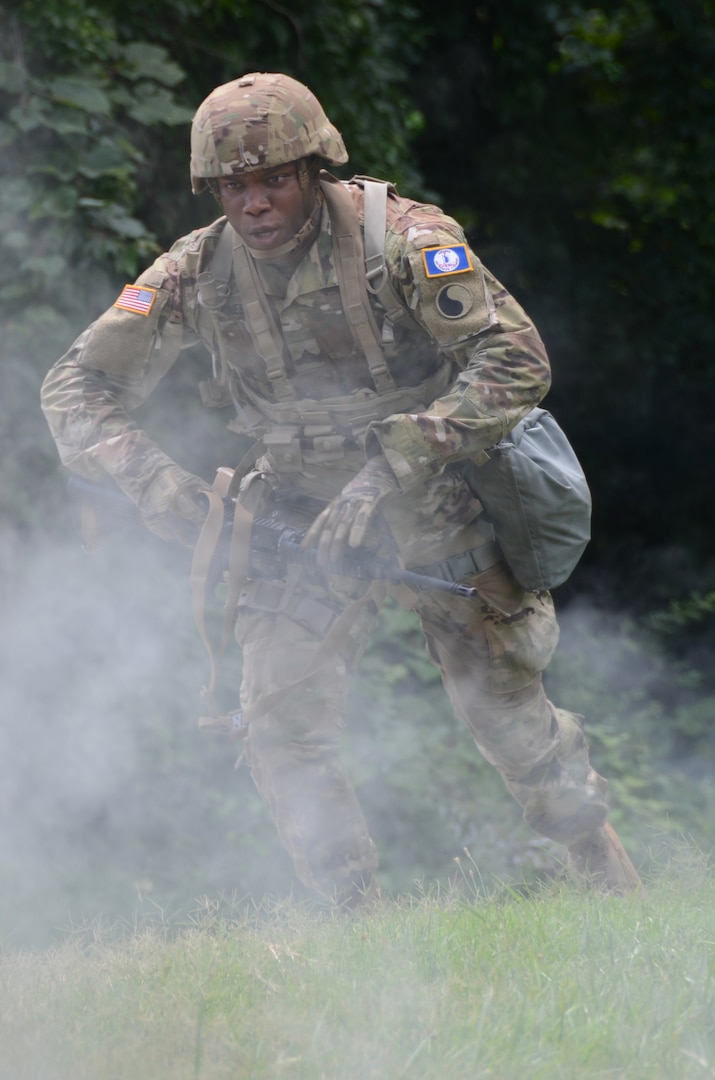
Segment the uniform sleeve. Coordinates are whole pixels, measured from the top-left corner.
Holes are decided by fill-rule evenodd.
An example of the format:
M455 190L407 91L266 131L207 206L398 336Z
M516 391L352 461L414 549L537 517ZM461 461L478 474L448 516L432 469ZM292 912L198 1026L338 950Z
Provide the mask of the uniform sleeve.
M484 451L505 436L546 394L550 385L550 366L542 340L522 308L472 253L458 224L446 216L435 218L435 208L422 207L410 214L410 223L400 232L387 237L386 260L407 306L440 351L454 358L459 374L450 389L421 413L396 414L370 425L367 450L372 453L382 449L404 492L439 473L447 464L469 459L480 465L488 459Z
M175 362L181 350L199 340L191 324L191 291L181 259L168 254L162 256L130 286L125 286L114 305L98 319L76 340L69 350L49 371L42 386L42 408L63 464L86 478L101 481L110 475L135 502L159 471L173 462L131 418L131 411L144 401Z

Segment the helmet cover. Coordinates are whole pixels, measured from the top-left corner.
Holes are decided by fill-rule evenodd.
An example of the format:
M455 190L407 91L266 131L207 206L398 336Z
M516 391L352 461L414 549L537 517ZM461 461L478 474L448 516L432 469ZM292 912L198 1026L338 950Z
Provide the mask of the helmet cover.
M191 188L196 194L205 188L207 179L246 173L273 167L313 155L335 165L346 163L348 156L341 134L330 122L318 100L308 88L293 78L279 73L252 73L218 87L212 91L199 107L193 119L191 137Z

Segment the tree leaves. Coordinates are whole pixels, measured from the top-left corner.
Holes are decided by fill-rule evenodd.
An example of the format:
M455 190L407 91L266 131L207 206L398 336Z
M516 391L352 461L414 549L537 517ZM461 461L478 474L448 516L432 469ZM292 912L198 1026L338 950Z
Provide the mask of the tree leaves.
M147 163L147 130L189 122L192 112L178 101L173 88L183 80L183 72L160 44L124 39L125 24L114 21L106 12L71 2L65 5L51 4L46 19L38 20L33 8L24 2L7 18L11 31L0 44L0 96L7 109L0 130L0 144L13 149L0 160L0 222L13 247L18 236L26 237L27 257L22 261L24 314L18 308L18 286L11 266L0 269L0 306L4 296L13 304L13 327L26 347L37 306L56 304L64 316L75 317L78 329L86 318L86 293L79 283L110 274L133 277L159 247L140 215L142 196L140 176ZM73 294L60 279L59 268L71 264L77 288ZM62 50L53 29L67 45Z
M174 87L185 79L185 73L179 65L170 59L164 47L144 41L134 40L125 45L122 50L121 59L118 68L125 77L136 81L149 79L168 87Z
M62 76L51 80L45 86L46 91L52 100L60 104L68 105L92 114L98 114L102 116L109 116L112 106L110 96L101 86L98 81L86 78Z

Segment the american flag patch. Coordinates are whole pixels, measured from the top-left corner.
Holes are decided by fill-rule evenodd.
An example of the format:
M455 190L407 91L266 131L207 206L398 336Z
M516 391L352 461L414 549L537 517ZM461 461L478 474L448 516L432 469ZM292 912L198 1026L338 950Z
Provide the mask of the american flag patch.
M148 287L126 284L113 306L115 307L148 316L155 300L157 293L156 289Z

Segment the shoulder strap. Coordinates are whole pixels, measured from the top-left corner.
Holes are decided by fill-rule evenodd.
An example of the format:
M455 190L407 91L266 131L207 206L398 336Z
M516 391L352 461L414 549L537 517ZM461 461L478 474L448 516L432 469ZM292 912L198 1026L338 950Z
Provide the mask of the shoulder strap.
M241 238L227 221L220 235L208 270L198 274L199 300L203 307L213 310L222 307L230 292L230 278L233 269L241 298L247 325L257 351L264 363L278 400L289 401L294 399L294 394L286 374L284 359L284 341L253 263Z
M284 355L285 345L283 337L253 261L240 237L234 231L233 262L238 287L242 301L247 324L258 354L263 362L277 398L280 402L294 400L295 395L287 376Z
M364 251L358 217L352 199L339 180L323 172L321 182L332 224L336 273L345 311L355 340L365 355L375 387L382 394L396 388L386 363L378 330L367 296L368 289L383 307L390 322L419 327L392 285L386 266L384 250L389 182L360 177L364 187ZM283 361L283 342L252 262L239 237L227 223L222 232L208 271L199 275L200 302L210 308L220 307L228 294L231 269L235 270L249 328L265 363L279 400L289 401L292 396Z
M199 273L197 279L199 294L199 301L201 305L211 310L221 307L225 302L230 290L229 285L233 260L232 229L226 221L221 232L208 269Z
M385 393L395 389L395 384L388 369L380 342L380 335L368 300L364 264L363 244L358 216L352 198L341 182L327 173L321 173L321 184L331 221L336 271L345 314L349 322L355 340L364 353L375 386L379 393Z
M413 317L392 285L386 265L384 248L387 224L387 205L388 191L392 185L386 181L381 181L368 177L359 177L363 184L364 194L364 233L366 280L367 288L377 299L386 312L386 316L393 324L401 321L403 325L420 330L419 323Z

